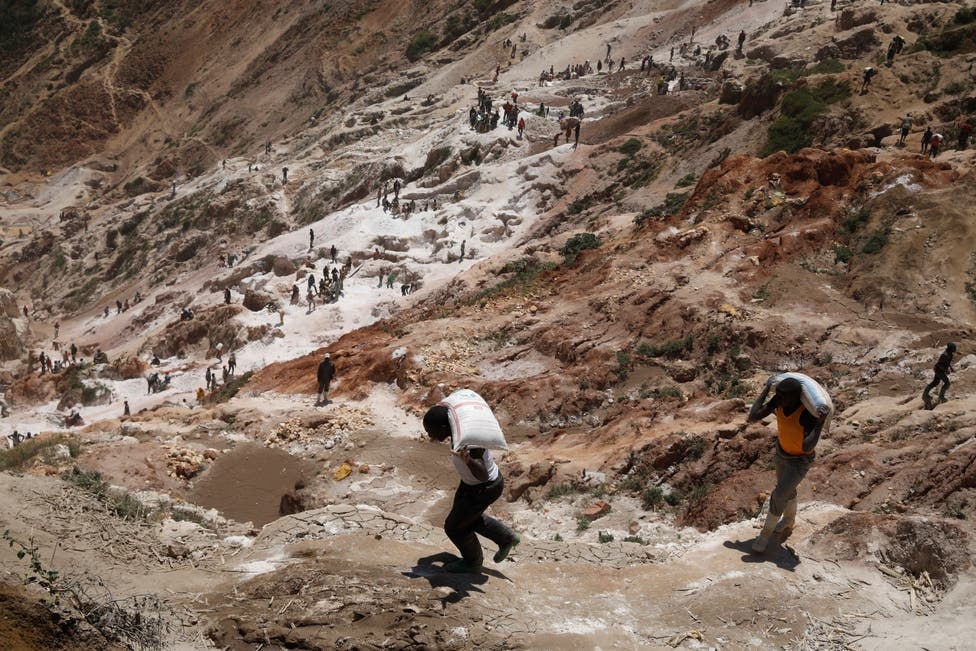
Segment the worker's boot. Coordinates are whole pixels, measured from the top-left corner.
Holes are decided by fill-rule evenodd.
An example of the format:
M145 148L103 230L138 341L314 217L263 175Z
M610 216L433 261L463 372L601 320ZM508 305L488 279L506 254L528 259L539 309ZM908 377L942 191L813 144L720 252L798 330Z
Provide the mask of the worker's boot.
M782 517L776 526L775 531L782 534L787 535L793 530L797 512L797 500L794 498L786 503Z
M770 512L766 517L765 522L759 535L752 543L752 550L757 553L764 552L775 530L778 519L778 517Z

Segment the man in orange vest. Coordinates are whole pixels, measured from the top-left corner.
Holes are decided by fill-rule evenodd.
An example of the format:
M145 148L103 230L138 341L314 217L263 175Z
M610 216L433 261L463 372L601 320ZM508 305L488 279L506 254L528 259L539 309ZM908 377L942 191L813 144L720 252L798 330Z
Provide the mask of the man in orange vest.
M825 418L807 410L801 401L802 385L796 378L784 378L776 385L774 397L766 401L770 386L769 382L751 407L747 422L755 422L775 413L778 433L775 461L777 482L769 499L769 510L760 535L752 542L752 551L760 553L765 550L774 532L779 531L785 536L794 528L797 509L797 488L815 458L815 448L819 441Z

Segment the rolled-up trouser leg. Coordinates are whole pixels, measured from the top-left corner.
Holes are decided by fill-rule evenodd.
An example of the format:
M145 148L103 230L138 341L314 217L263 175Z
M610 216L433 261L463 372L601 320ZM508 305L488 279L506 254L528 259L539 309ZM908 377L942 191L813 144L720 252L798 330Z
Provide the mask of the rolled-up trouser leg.
M788 501L796 499L798 486L807 473L816 455L800 456L785 456L778 449L775 458L777 483L770 497L770 513L779 516L783 514Z

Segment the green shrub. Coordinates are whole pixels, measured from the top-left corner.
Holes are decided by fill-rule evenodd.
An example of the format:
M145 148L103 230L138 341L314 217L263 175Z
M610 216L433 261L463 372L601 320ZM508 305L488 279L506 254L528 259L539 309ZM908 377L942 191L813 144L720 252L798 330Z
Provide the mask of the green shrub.
M533 257L526 257L505 265L499 273L510 273L514 272L514 276L496 285L479 291L465 302L469 305L478 304L495 295L504 293L510 290L519 290L527 293L531 292L538 286L539 276L555 267L554 263L541 263Z
M577 532L581 532L586 530L590 527L591 521L588 517L582 515L577 517Z
M445 42L450 43L473 28L477 24L477 20L472 16L454 14L448 17L443 30L443 38Z
M815 119L828 110L829 105L846 98L850 96L850 88L846 82L838 82L832 78L824 81L819 86L794 89L784 94L781 106L781 116L769 127L767 143L761 155L766 156L781 150L792 154L812 144L812 134L810 127Z
M145 210L137 213L129 219L122 223L118 230L124 236L128 236L134 233L143 220L150 214L150 210Z
M630 138L621 145L618 150L621 153L628 156L632 156L638 152L642 147L642 142L635 138Z
M616 351L616 358L618 365L618 375L621 380L625 380L629 372L631 360L630 354L625 351Z
M873 254L879 252L888 243L889 229L887 228L882 228L872 233L861 249L862 253L869 254Z
M705 449L705 440L701 437L694 437L688 441L687 456L693 459L699 459L704 455Z
M677 181L676 186L677 188L692 186L696 183L697 177L693 172L690 172Z
M435 49L437 45L437 39L434 34L426 30L416 34L407 47L405 55L409 61L416 61L426 53Z
M624 538L622 542L627 542L636 543L645 546L649 543L647 540L640 537L631 535Z
M576 199L567 207L567 212L571 215L578 214L587 209L593 203L593 198L591 195L587 195Z
M150 189L149 184L145 178L140 176L125 183L123 187L124 191L130 196L136 196L148 192Z
M547 500L554 500L564 496L576 493L578 490L574 484L570 482L564 482L551 487L550 488L546 496Z
M853 251L849 246L843 245L835 245L833 249L835 256L835 261L845 264L848 264L851 260L853 256Z
M644 490L641 494L641 505L644 510L652 510L658 506L664 499L663 491L658 485Z
M643 211L634 218L634 224L640 226L643 222L652 217L658 217L662 215L661 211L655 208L651 208Z
M0 52L16 49L23 45L29 44L31 40L31 34L36 24L45 14L45 3L39 3L35 0L29 0L20 2L5 2L0 5Z
M234 378L209 396L208 401L215 403L220 403L228 401L236 395L239 391L249 380L253 374L253 371L248 371L243 374Z
M614 541L614 537L610 532L598 531L598 543L605 544Z
M862 207L854 214L845 219L841 226L846 234L854 234L863 225L867 223L870 219L871 214L866 208Z
M650 396L656 399L681 399L685 396L679 387L673 385L669 385L654 390L650 392Z
M708 495L714 489L714 485L708 482L703 482L696 485L693 489L689 497L689 501L695 503L704 500Z
M816 74L838 74L845 71L845 65L840 60L829 58L823 60L808 68L776 70L771 72L771 77L777 81L787 83L791 83L797 79Z
M662 344L658 346L645 343L640 344L637 349L637 353L642 356L654 358L661 357L675 357L680 356L683 352L691 350L693 343L693 337L690 335L684 338L667 340Z
M594 249L599 247L601 243L598 237L592 233L579 233L571 237L561 249L561 253L565 256L571 256L587 249Z
M677 214L689 196L689 193L667 193L663 207L664 213L670 215Z
M111 512L125 519L144 519L151 511L126 491L111 491L108 483L102 479L100 473L92 471L82 471L76 465L71 471L61 475L63 479L90 493L107 506Z
M77 439L60 435L56 436L35 437L24 441L10 449L0 450L0 470L14 470L22 468L27 462L36 457L41 456L46 459L53 454L53 449L56 445L63 444L68 446L70 455L76 458L80 450L80 445Z
M668 493L664 496L664 500L667 504L671 506L675 506L680 503L682 499L682 494L678 491L673 491Z
M518 15L504 12L500 12L495 14L489 19L488 26L489 31L494 31L506 25L518 20Z
M954 22L958 24L967 24L976 20L976 7L963 7L958 10L954 17Z

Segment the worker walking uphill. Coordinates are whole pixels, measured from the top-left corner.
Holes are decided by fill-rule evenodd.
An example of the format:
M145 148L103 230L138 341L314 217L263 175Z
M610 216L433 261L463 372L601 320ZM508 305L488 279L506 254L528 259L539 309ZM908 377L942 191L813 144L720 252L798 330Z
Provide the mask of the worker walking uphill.
M953 370L951 366L953 356L956 350L956 343L949 342L934 366L934 378L925 388L923 392L923 400L927 408L934 408L930 394L931 390L941 383L942 385L938 398L940 403L947 400L945 395L950 383L948 375Z
M807 473L815 457L815 450L824 427L832 414L833 406L828 394L817 382L802 374L790 373L769 378L763 390L752 405L747 421L752 422L760 420L771 414L775 414L778 434L775 456L776 484L769 498L769 510L760 534L752 543L752 551L760 553L765 550L774 532L781 532L785 538L794 527L797 510L797 487ZM775 384L774 396L766 402L766 397ZM804 401L804 391L814 396Z

